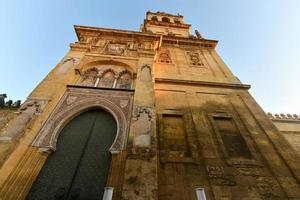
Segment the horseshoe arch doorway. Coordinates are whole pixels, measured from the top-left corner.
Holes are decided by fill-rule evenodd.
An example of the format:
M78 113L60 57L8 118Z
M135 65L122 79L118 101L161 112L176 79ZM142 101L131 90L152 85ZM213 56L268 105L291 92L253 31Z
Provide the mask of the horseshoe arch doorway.
M57 141L57 150L48 157L44 165L37 178L33 184L26 198L28 200L68 200L77 199L98 200L102 198L108 175L111 159L111 155L109 150L115 138L117 130L117 124L113 116L105 110L99 109L85 112L72 119L62 130Z

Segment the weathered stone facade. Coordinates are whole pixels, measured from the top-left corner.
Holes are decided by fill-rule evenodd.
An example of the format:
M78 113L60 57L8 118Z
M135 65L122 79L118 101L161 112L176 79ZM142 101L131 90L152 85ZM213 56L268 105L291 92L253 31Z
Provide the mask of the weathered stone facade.
M235 77L216 52L217 41L205 39L197 31L195 36L189 33L190 25L184 23L183 16L159 12L155 13L147 12L144 23L139 32L82 26L75 26L78 41L70 45L70 50L67 54L38 86L33 91L16 114L0 109L1 134L0 149L1 156L0 183L0 199L24 199L26 196L49 154L55 151L59 133L70 120L84 111L100 107L113 115L118 125L118 131L114 142L110 149L112 156L107 186L114 188L113 200L196 200L196 188L204 188L206 199L250 199L254 200L267 199L300 199L300 171L299 140L294 140L300 129L288 128L275 120L271 121L248 92L250 86L243 84ZM7 112L8 118L3 119Z
M300 155L300 116L296 114L277 114L271 115L273 114L269 113L268 114L269 117L276 127L285 138L291 145L298 154Z

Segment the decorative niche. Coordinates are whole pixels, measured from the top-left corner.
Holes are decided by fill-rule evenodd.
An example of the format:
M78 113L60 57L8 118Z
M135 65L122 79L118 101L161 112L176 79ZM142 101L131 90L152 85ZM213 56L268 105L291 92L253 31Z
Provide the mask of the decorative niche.
M200 54L197 52L187 51L189 52L186 52L188 59L189 64L192 66L196 67L200 67L204 66L203 62L201 61Z
M192 130L193 130L189 122L189 116L182 111L174 110L164 110L159 113L158 117L159 123L159 143L160 161L163 163L174 162L197 163L195 157L195 151L189 147L196 145L191 145L194 140L190 138L193 136Z
M233 165L248 165L261 166L254 157L249 148L249 142L244 139L242 132L246 130L242 128L243 124L237 123L238 120L231 114L223 111L221 112L217 112L209 114L209 118L211 122L213 128L216 134L217 139L221 149L228 164Z
M118 56L125 55L126 53L126 46L127 48L126 44L118 43L108 43L106 49L106 53L112 55L120 55Z
M168 64L172 64L171 55L170 57L170 52L167 50L160 50L159 54L158 52L158 57L156 61L156 62L161 63Z

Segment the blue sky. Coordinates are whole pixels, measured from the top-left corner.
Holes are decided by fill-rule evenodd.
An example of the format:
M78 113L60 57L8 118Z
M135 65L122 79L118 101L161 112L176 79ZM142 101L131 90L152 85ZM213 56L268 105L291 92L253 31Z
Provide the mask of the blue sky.
M161 11L184 15L186 22L192 24L193 28L198 30L205 38L220 40L217 50L225 62L239 79L244 83L253 85L250 92L265 111L276 113L293 113L300 114L300 4L299 0L179 0L109 0L80 1L76 0L26 0L18 1L0 0L0 75L0 93L7 93L9 98L15 100L20 99L24 101L29 94L65 54L69 48L69 44L77 40L73 27L74 24L121 29L138 30L145 16L146 11Z

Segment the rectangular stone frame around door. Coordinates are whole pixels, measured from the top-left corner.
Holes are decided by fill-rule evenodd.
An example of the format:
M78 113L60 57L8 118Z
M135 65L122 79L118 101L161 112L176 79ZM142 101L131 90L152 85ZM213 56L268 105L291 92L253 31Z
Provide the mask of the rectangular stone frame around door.
M20 200L25 198L38 174L46 160L49 152L51 152L51 141L46 139L52 138L49 134L55 129L49 125L53 120L59 122L61 119L59 114L64 110L72 116L72 104L81 103L77 106L88 105L92 101L94 105L98 104L101 105L101 102L105 101L111 104L114 108L119 110L119 114L123 112L123 121L118 125L122 126L119 137L114 141L114 147L111 148L112 158L107 184L107 186L114 187L114 191L113 200L120 199L122 189L126 156L127 158L126 148L131 115L134 90L107 89L101 88L87 87L68 85L65 93L61 98L59 102L41 128L31 146L28 146L15 168L6 180L0 190L0 198L8 200ZM116 114L112 114L117 118Z

